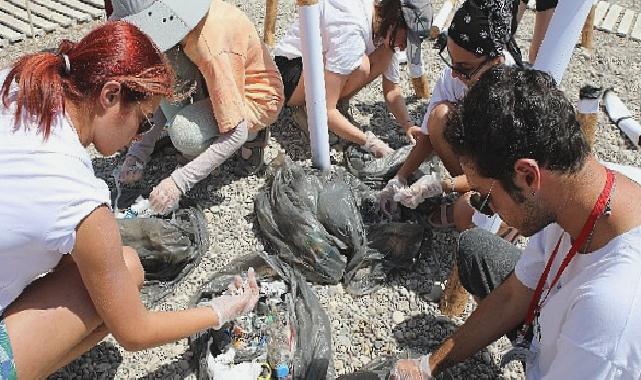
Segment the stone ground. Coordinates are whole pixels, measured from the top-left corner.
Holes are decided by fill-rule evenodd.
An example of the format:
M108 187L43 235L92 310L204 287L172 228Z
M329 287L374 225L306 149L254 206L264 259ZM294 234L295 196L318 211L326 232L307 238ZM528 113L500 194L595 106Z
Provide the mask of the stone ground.
M432 247L423 254L414 271L393 276L388 286L373 294L362 297L352 297L339 286L314 286L331 320L334 361L337 374L348 373L358 369L380 355L405 352L426 353L435 348L455 327L463 322L463 318L450 319L442 316L429 294L434 281L444 281L448 275L457 236L454 232L435 232ZM184 308L203 283L233 258L264 249L253 210L253 197L266 183L262 176L242 176L236 174L236 160L231 159L189 193L187 198L205 210L212 239L211 248L198 267L177 286L176 292L159 305L158 309L175 310ZM641 43L602 32L595 31L595 50L591 53L579 47L574 52L570 66L560 86L574 100L578 99L578 90L585 82L614 88L637 118L641 120L641 62ZM156 378L171 379L195 378L187 360L191 357L186 339L160 347L133 353L125 352L110 336L81 358L49 377L53 379L97 378L102 379ZM380 83L376 81L359 93L351 103L351 109L358 123L380 135L396 148L405 143L397 125L384 106ZM502 339L445 373L442 378L465 379L524 379L520 364L499 369L500 350L510 343ZM638 151L602 112L598 129L595 153L602 159L639 166L641 161ZM267 155L270 160L282 152L299 161L309 161L311 155L306 140L292 124L290 112L286 108L273 129ZM77 39L102 21L95 21L3 49L0 60L0 67L6 66L19 55L57 45L62 38ZM145 181L151 187L171 172L177 163L173 157L152 160ZM250 16L262 34L264 2L256 0L245 1L235 0L236 4ZM123 161L121 156L105 158L95 157L95 172L112 186L111 171ZM409 80L402 83L412 117L419 123L426 108L426 101L413 97ZM427 44L422 48L431 84L435 82L442 65L435 51ZM518 41L526 57L533 25L533 12L527 11L518 34ZM294 2L281 2L279 6L278 36L282 35L295 12ZM633 0L615 1L625 8L641 11L641 5ZM335 148L332 152L333 163L342 165L342 152ZM470 300L467 313L475 306Z

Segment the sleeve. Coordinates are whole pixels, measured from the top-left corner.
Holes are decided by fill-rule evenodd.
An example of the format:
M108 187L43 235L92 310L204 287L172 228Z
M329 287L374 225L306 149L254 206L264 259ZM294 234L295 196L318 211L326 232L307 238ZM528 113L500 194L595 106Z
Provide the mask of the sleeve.
M266 46L260 40L255 30L251 37L251 41L247 61L247 68L245 72L245 104L249 118L250 127L254 130L263 128L276 121L284 103L284 92L282 79L277 67L272 58Z
M432 91L431 97L425 114L421 126L421 132L425 135L429 135L429 128L428 123L429 117L434 108L441 102L446 101L455 101L453 94L450 94L446 87L447 76L451 76L448 70L443 70Z
M399 53L397 52L392 55L391 61L384 74L384 77L390 81L396 84L400 84L400 60Z
M245 143L248 137L248 127L246 122L242 122L232 130L222 135L202 153L196 158L183 167L175 170L171 175L171 177L183 194L187 193L192 187L210 174L215 168L219 166Z
M545 230L529 238L527 245L517 263L514 272L519 281L527 287L531 289L536 289L537 284L546 264L545 259L545 247L544 240Z
M231 130L239 123L245 119L244 109L245 105L244 97L238 89L234 74L240 66L244 67L244 63L238 62L243 59L236 54L228 53L222 53L215 56L211 56L203 62L199 62L199 68L205 79L211 102L214 115L218 124L221 133L225 133Z
M361 65L366 49L365 42L362 33L356 24L352 25L334 25L328 24L323 32L324 57L325 61L325 69L331 72L341 75L348 75Z
M104 205L110 207L111 202L109 189L104 181L95 177L92 168L88 167L78 159L64 159L64 165L52 165L53 170L48 174L48 183L50 194L54 194L48 202L55 202L56 218L46 234L45 239L45 245L48 250L55 251L63 254L71 252L75 244L76 230L80 223L97 208Z

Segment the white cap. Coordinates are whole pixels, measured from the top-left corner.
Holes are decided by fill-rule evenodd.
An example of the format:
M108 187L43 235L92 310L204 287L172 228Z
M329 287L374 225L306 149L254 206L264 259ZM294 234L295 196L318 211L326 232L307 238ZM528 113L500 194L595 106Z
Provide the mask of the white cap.
M147 34L158 47L163 52L171 48L181 41L190 31L194 29L207 13L211 4L211 0L112 0L113 12L109 20L121 19L131 23Z

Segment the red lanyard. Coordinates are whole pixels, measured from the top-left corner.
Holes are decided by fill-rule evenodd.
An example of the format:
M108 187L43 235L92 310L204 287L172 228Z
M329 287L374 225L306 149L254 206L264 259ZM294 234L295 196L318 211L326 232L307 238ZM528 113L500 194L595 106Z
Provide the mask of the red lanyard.
M613 172L606 168L606 182L603 190L599 196L595 204L591 213L583 227L579 235L572 245L568 253L562 262L560 267L548 289L547 288L546 299L550 292L554 287L567 267L578 251L585 243L593 230L597 220L605 211L610 198L611 192L615 182L615 177ZM530 303L525 323L521 331L520 338L524 338L536 315L542 306L540 301L544 286L549 274L552 265L558 252L563 235L561 235L552 254L548 260L544 271L539 279L537 286Z

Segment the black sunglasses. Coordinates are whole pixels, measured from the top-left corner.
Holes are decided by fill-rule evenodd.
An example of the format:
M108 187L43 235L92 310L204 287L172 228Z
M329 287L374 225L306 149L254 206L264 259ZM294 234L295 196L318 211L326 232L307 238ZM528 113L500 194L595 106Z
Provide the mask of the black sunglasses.
M447 33L441 33L438 37L435 43L435 47L439 50L439 55L442 61L450 68L454 71L458 73L462 76L467 80L469 80L483 68L492 58L487 58L479 64L476 68L470 69L466 69L458 65L454 65L451 63L451 59L448 52L447 56L443 54L447 46Z
M149 131L155 127L155 123L152 121L153 117L153 113L146 114L142 109L142 108L139 102L139 107L144 116L144 117L143 121L139 124L138 129L136 135L144 135L149 132Z
M472 192L470 199L470 205L475 209L481 213L485 215L490 216L494 215L494 213L489 205L490 198L492 190L494 185L494 181L493 181L486 196L484 197L478 192Z

